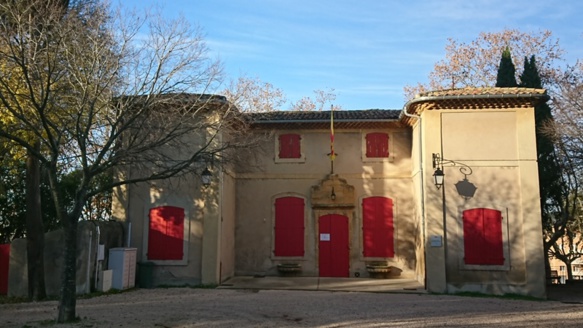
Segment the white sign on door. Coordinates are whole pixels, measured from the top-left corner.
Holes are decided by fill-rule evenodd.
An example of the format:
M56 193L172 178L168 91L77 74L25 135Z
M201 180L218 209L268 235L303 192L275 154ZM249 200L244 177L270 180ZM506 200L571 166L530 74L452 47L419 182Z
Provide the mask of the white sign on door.
M321 233L320 236L320 241L330 241L330 234L328 233Z

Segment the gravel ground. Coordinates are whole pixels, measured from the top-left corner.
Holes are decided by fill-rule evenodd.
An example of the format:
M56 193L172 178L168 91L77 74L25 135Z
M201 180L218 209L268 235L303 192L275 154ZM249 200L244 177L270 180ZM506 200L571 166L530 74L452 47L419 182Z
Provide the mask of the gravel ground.
M310 291L210 289L171 288L167 289L140 289L88 299L77 300L77 314L82 320L76 324L62 325L67 327L404 327L469 327L495 326L504 327L581 327L583 323L583 304L573 302L545 301L532 301L479 297L466 297L445 295ZM0 327L37 327L49 325L56 315L57 301L0 305Z

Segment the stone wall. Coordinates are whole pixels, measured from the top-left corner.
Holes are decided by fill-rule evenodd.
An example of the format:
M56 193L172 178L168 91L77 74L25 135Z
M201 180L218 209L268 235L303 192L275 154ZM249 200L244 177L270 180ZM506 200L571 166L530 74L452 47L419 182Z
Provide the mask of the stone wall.
M78 295L96 290L96 275L98 276L97 245L102 244L105 248L105 257L101 264L101 269L107 269L109 249L122 246L124 232L122 226L119 222L89 221L81 221L78 226L77 272L76 282ZM61 275L63 270L64 252L64 233L61 229L45 233L44 265L45 269L45 280L47 296L58 296L61 284ZM26 239L14 239L11 245L8 290L8 296L15 297L27 297L28 293L27 265L26 256Z

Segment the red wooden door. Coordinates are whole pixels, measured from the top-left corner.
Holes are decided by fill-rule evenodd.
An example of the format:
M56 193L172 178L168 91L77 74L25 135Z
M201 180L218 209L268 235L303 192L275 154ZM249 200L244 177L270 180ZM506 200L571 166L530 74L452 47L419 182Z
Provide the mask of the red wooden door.
M349 277L349 245L348 222L348 217L336 214L330 214L319 217L319 275L322 277Z

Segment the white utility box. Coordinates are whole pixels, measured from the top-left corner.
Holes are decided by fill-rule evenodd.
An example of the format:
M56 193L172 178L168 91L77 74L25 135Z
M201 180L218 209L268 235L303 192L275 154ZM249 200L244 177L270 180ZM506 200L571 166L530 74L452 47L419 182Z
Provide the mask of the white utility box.
M100 272L99 277L98 290L102 292L106 292L110 290L112 287L112 283L113 271L111 270L105 270Z
M111 248L109 251L108 269L113 271L112 282L112 288L121 290L135 287L135 282L137 254L137 248Z

